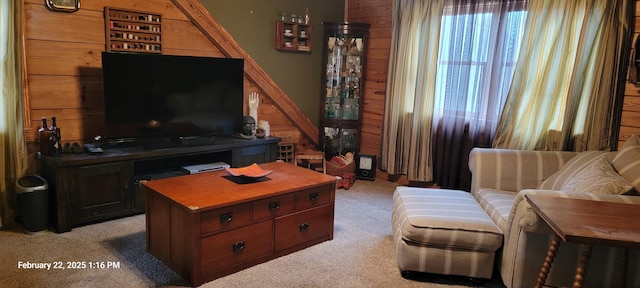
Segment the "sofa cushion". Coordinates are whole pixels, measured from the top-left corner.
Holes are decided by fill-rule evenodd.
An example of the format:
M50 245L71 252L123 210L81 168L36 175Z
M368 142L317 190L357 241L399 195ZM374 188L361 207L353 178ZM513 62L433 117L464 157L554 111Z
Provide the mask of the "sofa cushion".
M635 192L640 191L640 136L634 134L623 144L623 148L618 151L612 161L613 166L617 172L635 187Z
M593 161L601 156L605 155L612 158L615 152L597 151L584 151L575 156L564 165L555 173L548 178L544 180L538 188L545 190L562 190L562 188L567 181L573 177L573 175L587 166Z
M507 231L508 219L510 213L517 194L511 191L507 191L494 189L480 189L475 195L476 200L490 217L495 224L503 231Z
M602 194L606 194L621 195L626 193L633 189L632 185L615 171L605 156L601 156L593 161L588 165L571 176L562 186L562 191L571 192L580 192Z
M489 148L480 148L476 147L471 150L469 161L469 168L472 174L472 184L471 191L474 195L478 190L489 188L515 192L525 189L530 189L539 187L544 180L548 178L556 172L565 164L577 155L579 152L557 151L539 151Z
M394 193L394 212L398 215L399 231L405 241L419 245L439 247L445 247L478 251L494 251L502 246L502 232L492 221L471 195L467 192L455 190L422 188L399 186Z

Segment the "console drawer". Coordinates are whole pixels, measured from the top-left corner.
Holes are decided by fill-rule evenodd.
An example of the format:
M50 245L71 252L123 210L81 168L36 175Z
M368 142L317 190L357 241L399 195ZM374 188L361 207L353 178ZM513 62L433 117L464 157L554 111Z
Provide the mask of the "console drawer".
M253 221L260 219L269 218L286 214L294 211L294 194L286 194L281 196L272 197L265 199L255 201L253 205Z
M331 239L333 234L333 205L325 205L313 209L307 210L282 217L276 219L275 230L275 250L280 251L310 241L323 238L327 239Z
M251 210L252 206L251 203L245 203L217 209L201 213L201 234L218 231L218 230L234 228L249 224L251 220Z
M209 275L220 272L249 261L271 254L273 251L273 236L272 221L264 221L252 225L209 236L201 239L201 267L203 276Z
M332 201L332 191L330 190L331 186L321 186L303 190L295 193L295 206L296 210L302 210L307 209L329 203Z

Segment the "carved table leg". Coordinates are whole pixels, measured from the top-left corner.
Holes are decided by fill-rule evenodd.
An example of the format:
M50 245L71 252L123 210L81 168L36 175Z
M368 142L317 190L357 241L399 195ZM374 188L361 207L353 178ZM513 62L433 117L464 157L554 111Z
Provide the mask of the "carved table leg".
M537 279L536 288L543 287L557 252L559 247L562 240L559 236L556 235L553 240L549 248L548 252Z
M582 251L580 257L580 258L577 269L576 268L576 273L573 285L573 288L582 288L582 284L584 280L584 278L586 274L586 270L588 266L589 259L592 251L593 246L591 245L585 245L582 247Z

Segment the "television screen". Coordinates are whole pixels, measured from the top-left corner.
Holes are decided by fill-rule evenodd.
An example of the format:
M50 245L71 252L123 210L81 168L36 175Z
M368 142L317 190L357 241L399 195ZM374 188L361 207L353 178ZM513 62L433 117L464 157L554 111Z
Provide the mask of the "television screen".
M134 141L154 139L175 139L185 137L230 135L242 131L244 59L242 59L126 53L102 52L102 62L105 109L105 135L108 141Z

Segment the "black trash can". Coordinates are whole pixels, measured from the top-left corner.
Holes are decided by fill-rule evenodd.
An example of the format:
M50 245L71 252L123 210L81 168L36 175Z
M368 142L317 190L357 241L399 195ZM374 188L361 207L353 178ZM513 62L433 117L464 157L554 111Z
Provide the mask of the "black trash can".
M23 228L26 233L33 233L42 231L48 229L48 185L46 180L40 176L36 175L22 177L16 181L16 192L18 197L20 218Z

